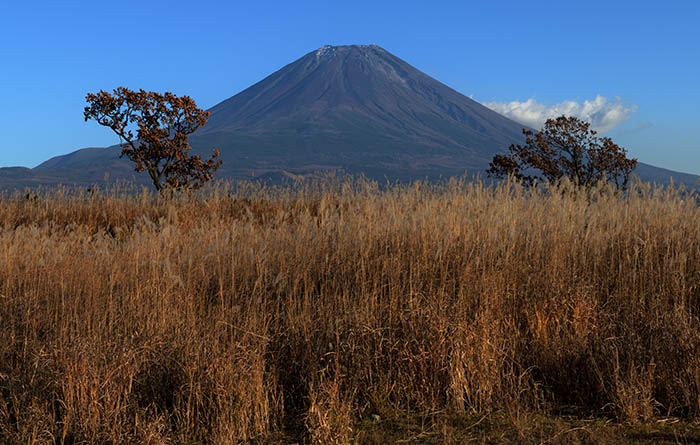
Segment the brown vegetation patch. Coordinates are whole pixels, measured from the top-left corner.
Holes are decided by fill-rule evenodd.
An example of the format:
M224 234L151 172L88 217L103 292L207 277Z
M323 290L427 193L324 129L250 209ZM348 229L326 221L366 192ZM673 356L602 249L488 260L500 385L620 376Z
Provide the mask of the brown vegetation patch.
M680 418L688 441L698 437L690 425L700 417L700 210L693 196L636 185L626 196L607 188L585 193L564 187L525 191L512 183L493 188L456 180L442 185L417 184L380 189L370 182L329 182L277 190L221 187L171 199L121 193L63 194L3 198L0 202L0 429L0 441L10 443L362 443L405 440L409 443L464 443L472 439L492 442L605 443L605 439L655 433L662 442L678 431L671 424L647 428L664 418Z

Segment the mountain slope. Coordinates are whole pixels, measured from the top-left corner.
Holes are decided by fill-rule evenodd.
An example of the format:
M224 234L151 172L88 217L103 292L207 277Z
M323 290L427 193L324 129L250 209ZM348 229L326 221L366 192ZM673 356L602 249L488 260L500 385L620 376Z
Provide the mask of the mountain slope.
M211 108L209 122L190 137L194 152L208 158L213 147L219 148L224 164L216 176L229 178L296 173L341 169L351 173L363 173L373 178L409 179L483 172L494 154L505 151L510 144L522 141L522 126L463 95L425 74L376 45L326 46L307 54L243 91ZM119 159L119 147L103 149L90 148L53 158L33 169L30 173L82 184L101 181L107 171L111 179L132 178L134 174L131 164L125 159ZM638 170L643 179L667 180L671 172L642 164ZM678 181L692 181L697 177L672 173Z
M208 124L193 136L193 146L220 146L226 169L274 170L278 165L285 169L330 168L342 167L349 171L374 172L373 176L402 178L429 175L458 174L467 170L481 170L494 154L521 138L521 126L451 89L375 45L324 47L308 54L233 97L213 107Z

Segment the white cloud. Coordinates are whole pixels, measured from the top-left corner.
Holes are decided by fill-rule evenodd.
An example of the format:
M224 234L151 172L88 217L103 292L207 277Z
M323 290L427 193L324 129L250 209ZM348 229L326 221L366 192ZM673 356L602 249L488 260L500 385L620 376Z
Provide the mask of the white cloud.
M585 100L582 104L574 101L566 101L550 106L539 102L531 98L524 102L515 101L509 102L484 102L485 106L518 122L536 129L541 129L547 119L554 118L562 115L573 116L591 123L593 128L601 133L609 131L625 122L637 111L637 105L627 106L618 98L609 101L601 95L597 95L593 101Z

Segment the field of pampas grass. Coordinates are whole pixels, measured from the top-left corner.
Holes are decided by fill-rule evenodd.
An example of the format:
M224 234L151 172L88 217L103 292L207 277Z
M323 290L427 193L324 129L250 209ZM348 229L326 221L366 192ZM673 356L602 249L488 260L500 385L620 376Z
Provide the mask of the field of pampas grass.
M389 443L547 442L592 443L595 422L632 426L672 420L689 426L700 418L700 209L694 196L637 184L625 196L605 187L585 192L566 185L533 191L512 183L491 186L456 180L444 183L385 186L348 178L271 188L220 184L201 193L168 198L114 191L91 193L52 192L3 197L0 202L0 443L16 444L306 443L313 444ZM542 419L594 419L573 428L554 426L545 438Z

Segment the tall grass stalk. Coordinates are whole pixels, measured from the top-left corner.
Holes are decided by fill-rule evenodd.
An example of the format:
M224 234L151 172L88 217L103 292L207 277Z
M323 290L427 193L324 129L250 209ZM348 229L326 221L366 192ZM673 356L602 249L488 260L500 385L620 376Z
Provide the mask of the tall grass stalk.
M601 415L632 422L670 415L697 420L700 410L700 207L677 190L637 185L625 197L604 186L585 194L566 185L532 192L510 182L496 187L456 180L439 185L420 183L385 187L363 180L331 180L279 189L240 185L214 187L199 195L165 199L118 191L82 194L55 192L1 198L0 212L0 441L11 443L234 443L262 440L281 430L309 443L352 443L357 437L356 423L368 418L391 419L408 412L452 411L479 414L501 411L520 419L525 412Z

